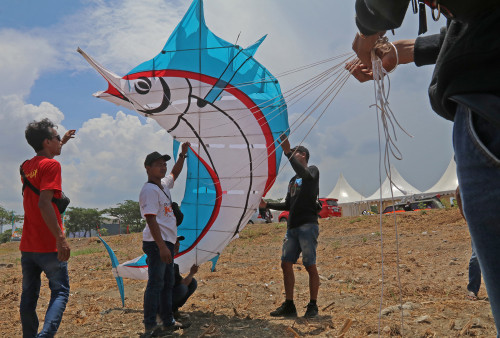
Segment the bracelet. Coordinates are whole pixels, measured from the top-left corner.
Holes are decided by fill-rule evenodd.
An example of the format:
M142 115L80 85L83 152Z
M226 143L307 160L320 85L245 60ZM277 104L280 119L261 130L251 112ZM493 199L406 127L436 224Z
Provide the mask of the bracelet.
M186 154L181 154L183 153L179 154L179 158L183 158L184 159L188 157L188 155Z
M390 71L387 73L392 73L397 67L399 64L399 57L397 49L393 43L392 42L388 42L394 49L396 56L396 64L394 68Z

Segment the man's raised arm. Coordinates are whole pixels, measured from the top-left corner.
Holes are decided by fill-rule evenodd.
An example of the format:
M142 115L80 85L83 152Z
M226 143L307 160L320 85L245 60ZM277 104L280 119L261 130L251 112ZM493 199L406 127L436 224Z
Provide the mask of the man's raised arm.
M190 144L189 142L186 142L182 144L181 148L181 152L178 157L177 161L173 167L171 173L170 173L173 177L175 181L181 172L182 171L185 159L187 156L187 152L189 148Z

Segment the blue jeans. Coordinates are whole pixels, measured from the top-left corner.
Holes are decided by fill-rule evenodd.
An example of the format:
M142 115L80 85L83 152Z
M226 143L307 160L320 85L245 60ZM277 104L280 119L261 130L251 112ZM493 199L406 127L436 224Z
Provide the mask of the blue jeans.
M453 128L453 139L457 168L457 172L462 198L464 212L469 228L475 252L479 260L480 267L486 287L496 325L497 333L500 332L500 265L497 260L500 255L500 137L500 130L490 123L474 114L465 106L458 105Z
M282 249L282 255L281 260L287 262L296 263L302 251L303 266L307 267L316 264L316 250L318 242L317 240L319 235L319 226L315 223L308 223L295 228L287 229Z
M472 252L469 263L469 282L467 286L467 290L472 292L477 296L478 293L480 288L481 280L481 270L477 256L474 249L474 245L471 243L472 248Z
M169 264L164 263L160 258L159 249L156 242L143 241L143 252L147 255L148 273L148 280L146 289L144 295L144 323L146 330L157 326L156 317L158 313L165 326L174 325L174 321L172 309L172 293L174 282L174 267L173 263ZM174 255L174 244L164 241L170 251L173 259Z
M53 337L56 333L60 324L69 296L70 289L67 262L62 262L57 259L57 252L47 253L21 252L21 263L23 276L20 309L23 337ZM49 287L51 291L51 298L46 313L43 327L41 332L37 335L39 323L36 310L41 284L41 272L43 271L49 281Z
M188 285L182 284L176 285L173 289L173 311L177 311L179 308L183 306L190 296L194 293L197 288L197 282L195 278L192 278L192 282Z

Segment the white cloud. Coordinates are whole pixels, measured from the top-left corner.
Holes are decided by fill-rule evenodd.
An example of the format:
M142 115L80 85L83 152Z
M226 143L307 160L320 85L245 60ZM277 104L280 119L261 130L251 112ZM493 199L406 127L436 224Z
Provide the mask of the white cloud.
M171 137L152 120L148 120L145 124L141 123L139 117L118 112L115 117L106 115L86 121L77 132L75 139L69 143L60 158L63 168L63 184L74 204L80 206L101 208L110 206L128 199L136 200L143 183L147 180L143 164L145 156L152 151L158 151L164 153L171 153L172 147Z
M64 118L63 114L55 107L51 103L44 102L37 106L29 104L25 104L19 96L8 96L0 97L0 152L2 155L2 160L0 163L0 189L1 193L0 198L0 204L9 209L20 210L22 209L21 187L19 175L19 166L23 161L32 157L34 153L33 149L27 144L24 134L27 124L34 120L39 120L46 117L52 120L54 123L59 124ZM60 132L65 130L61 128Z
M28 95L31 88L42 72L54 68L55 64L55 50L46 39L29 33L25 33L9 29L0 30L0 44L1 48L0 57L0 91L1 95L19 95L24 96Z
M63 178L63 190L71 198L72 206L105 208L128 199L137 200L139 191L146 179L143 163L145 156L152 151L170 153L172 148L171 139L164 130L150 119L144 125L138 117L118 112L115 117L105 115L87 121L77 132L75 138L69 141L63 148L62 154L55 159L61 162ZM63 113L50 103L44 102L37 106L26 104L18 96L0 97L0 139L2 158L0 165L0 204L6 208L22 212L21 186L18 168L23 161L34 156L34 151L27 143L24 137L24 130L29 122L47 117L59 126L59 133L63 134L66 130L62 124L64 117ZM174 196L179 199L183 196Z
M68 68L79 70L90 69L88 65L76 51L78 46L90 54L98 61L114 72L123 75L138 64L151 58L158 54L187 7L188 3L178 4L161 0L136 1L132 0L116 0L112 1L93 1L83 10L64 19L60 25L47 29L47 36L51 36L51 42L62 52L61 56Z

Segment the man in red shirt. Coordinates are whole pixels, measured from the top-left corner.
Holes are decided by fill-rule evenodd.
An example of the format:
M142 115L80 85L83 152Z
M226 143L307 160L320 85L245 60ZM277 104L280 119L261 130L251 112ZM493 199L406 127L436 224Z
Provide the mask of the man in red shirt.
M32 189L25 186L23 193L24 218L23 233L20 244L23 279L20 310L23 333L23 337L53 337L56 333L61 321L69 295L69 281L67 263L70 256L70 248L63 233L61 214L51 198L60 198L62 190L61 185L61 165L53 158L61 153L61 148L69 139L74 137L75 130L69 130L61 140L54 124L47 118L40 121L34 121L27 126L25 133L26 139L36 152L36 156L22 164L21 168L26 178L35 188L39 190L39 194L35 193ZM37 335L39 323L36 310L41 284L41 274L42 270L48 278L51 291L51 299L46 312L43 328Z

